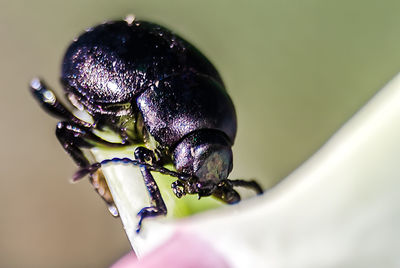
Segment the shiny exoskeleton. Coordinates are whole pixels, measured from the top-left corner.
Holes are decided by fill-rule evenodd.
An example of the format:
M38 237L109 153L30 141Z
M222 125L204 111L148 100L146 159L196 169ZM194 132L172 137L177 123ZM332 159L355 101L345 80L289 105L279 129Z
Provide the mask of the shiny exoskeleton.
M222 80L216 69L202 53L182 38L159 25L143 21L127 20L108 22L89 29L77 38L68 48L62 64L61 80L68 100L78 109L87 111L92 117L94 123L89 123L74 116L64 105L59 102L55 95L42 81L35 79L31 82L31 91L47 111L63 120L57 124L56 134L61 144L81 169L76 175L75 180L90 173L92 181L102 175L98 171L101 165L110 162L124 162L139 165L146 185L151 196L152 204L139 212L140 219L168 213L150 170L170 174L178 179L171 185L177 197L187 194L198 194L199 197L212 195L229 204L237 203L241 197L232 187L241 186L252 188L258 193L263 193L260 187L255 181L233 180L226 179L232 169L232 146L235 138L237 125L234 106L224 87ZM144 143L147 147L138 147L132 159L114 159L92 164L81 150L99 145L112 146L122 146ZM112 143L97 136L93 131L107 128L112 130L121 137L122 143ZM178 172L166 170L163 165L172 162ZM102 196L108 203L112 204L111 196Z

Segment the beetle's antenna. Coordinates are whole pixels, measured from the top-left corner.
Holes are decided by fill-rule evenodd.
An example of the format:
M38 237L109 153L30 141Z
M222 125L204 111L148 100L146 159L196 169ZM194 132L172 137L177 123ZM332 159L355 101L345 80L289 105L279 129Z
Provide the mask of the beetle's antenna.
M76 172L73 176L72 181L74 182L79 180L85 176L91 174L95 172L102 166L111 163L116 163L131 164L137 166L143 166L147 168L151 171L154 171L177 178L181 180L187 180L193 176L188 174L175 172L164 167L150 164L142 162L128 158L113 158L111 159L106 159L100 162L97 162L87 167L82 168Z

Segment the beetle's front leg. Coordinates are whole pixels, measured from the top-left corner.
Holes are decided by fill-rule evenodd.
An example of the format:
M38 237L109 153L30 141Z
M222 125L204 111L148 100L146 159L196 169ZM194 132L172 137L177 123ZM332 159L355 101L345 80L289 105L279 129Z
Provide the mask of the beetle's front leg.
M84 130L72 123L68 122L58 122L56 129L56 136L66 152L67 152L78 166L82 168L90 165L89 161L84 154L81 148L91 148L95 145L88 143L84 138L87 134L85 130Z
M63 120L68 120L83 126L90 127L91 124L81 120L74 115L69 110L65 105L60 102L54 92L50 89L47 86L43 81L35 77L30 84L30 89L32 94L42 107L46 111L52 115Z
M56 135L59 141L63 147L67 152L71 156L78 166L82 168L86 167L90 165L89 161L83 153L82 149L86 148L90 149L99 144L111 147L121 147L126 145L118 143L112 143L102 139L93 133L91 128L85 127L78 124L71 122L65 121L57 123L56 131Z
M174 181L171 185L171 187L174 193L177 198L181 198L182 196L186 195L186 192L184 187L184 183L182 181L178 180L176 181Z
M162 215L167 215L167 208L164 202L159 189L153 177L148 168L144 166L140 166L140 170L142 174L144 181L150 196L151 202L151 206L143 208L138 214L140 218L138 225L137 232L141 231L140 230L143 219L148 217L152 217ZM154 153L144 147L138 147L135 151L135 159L141 162L150 163L154 160Z
M102 144L108 146L116 147L125 146L122 144L108 142L93 134L92 129L72 122L58 122L56 130L56 135L59 141L67 153L71 156L74 161L80 168L84 169L90 166L90 162L81 150L85 148L89 149L99 144ZM105 201L110 212L114 216L118 216L118 212L115 205L107 184L101 170L96 170L96 172L90 174L90 181L96 191L102 198ZM81 177L75 175L72 180L75 181Z

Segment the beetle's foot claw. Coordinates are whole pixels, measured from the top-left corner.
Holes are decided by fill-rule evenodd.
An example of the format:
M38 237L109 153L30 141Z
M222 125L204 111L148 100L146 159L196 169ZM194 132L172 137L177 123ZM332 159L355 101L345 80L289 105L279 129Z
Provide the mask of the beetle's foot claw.
M142 222L145 218L158 216L161 215L165 215L166 213L167 212L159 209L159 208L152 206L148 207L145 207L138 212L140 213L136 214L140 217L140 220L139 220L136 232L139 233L141 229L142 223Z
M181 190L183 189L177 188L175 189L173 189L173 191L176 197L179 198L180 198L184 195L186 194Z
M176 181L172 183L171 186L172 189L177 198L181 198L182 196L186 195L186 191L185 193L183 185L178 181Z

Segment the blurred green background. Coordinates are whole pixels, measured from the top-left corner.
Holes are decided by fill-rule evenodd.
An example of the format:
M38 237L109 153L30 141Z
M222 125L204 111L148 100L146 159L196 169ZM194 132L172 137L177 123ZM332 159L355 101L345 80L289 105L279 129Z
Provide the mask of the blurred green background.
M28 83L33 76L40 75L61 95L61 88L58 82L61 58L70 41L86 28L105 20L121 18L132 12L139 18L160 23L172 29L193 43L210 58L220 71L237 109L239 128L234 150L234 168L231 178L258 178L266 189L281 180L314 152L378 90L400 70L400 1L339 0L335 1L311 0L298 1L281 0L245 1L211 0L193 1L183 0L109 1L101 0L79 1L75 0L65 1L0 1L0 67L1 95L0 114L2 126L0 154L1 172L0 202L3 206L0 218L0 267L106 267L130 249L120 223L109 215L105 206L86 181L73 185L68 180L76 167L62 149L54 135L56 120L46 115L28 93Z

